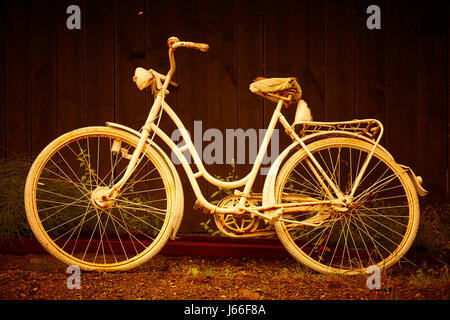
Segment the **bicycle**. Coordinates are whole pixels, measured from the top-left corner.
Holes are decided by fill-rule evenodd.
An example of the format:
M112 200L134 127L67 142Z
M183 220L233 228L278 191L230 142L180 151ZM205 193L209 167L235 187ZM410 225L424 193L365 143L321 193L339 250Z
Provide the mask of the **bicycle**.
M222 181L207 172L182 122L165 100L169 84L178 85L170 80L175 70L175 51L182 47L206 52L210 47L206 44L181 41L174 36L168 39L170 68L167 75L137 67L134 79L140 90L150 86L154 94L154 103L140 132L119 124L107 122L106 126L81 128L64 134L53 141L37 156L28 174L24 196L27 219L37 239L48 252L65 263L87 270L120 271L137 267L158 253L170 237L175 238L183 216L184 206L184 192L178 172L168 156L153 140L156 134L171 149L180 161L197 198L194 208L213 215L218 228L227 236L242 237L277 235L288 252L298 261L317 271L325 273L354 274L364 272L369 266L376 265L383 269L391 266L404 256L414 240L419 224L419 210L418 195L427 195L421 180L410 168L397 163L389 152L379 144L384 127L378 120L370 119L339 122L315 122L303 116L309 109L301 98L301 89L295 78L259 78L249 86L252 91L277 103L251 171L243 178L233 181ZM250 192L275 127L279 121L293 141L271 165L261 193ZM196 180L202 177L215 186L235 191L215 205L205 198ZM182 133L185 144L179 148L158 126L164 110ZM297 111L294 123L290 125L280 110L296 103ZM195 173L184 155L187 150L195 161Z

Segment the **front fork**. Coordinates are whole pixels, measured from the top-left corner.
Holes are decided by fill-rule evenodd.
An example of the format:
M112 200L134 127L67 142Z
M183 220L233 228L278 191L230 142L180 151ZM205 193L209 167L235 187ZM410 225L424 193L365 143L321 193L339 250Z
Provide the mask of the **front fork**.
M165 79L161 90L157 92L156 97L153 104L149 114L146 122L141 131L141 137L137 146L132 156L129 164L124 175L119 182L109 189L103 197L103 201L114 200L119 194L121 189L133 172L138 163L139 159L147 140L150 135L151 130L151 126L157 117L164 100L167 89L175 70L176 66L174 56L174 49L170 46L169 52L170 68Z
M164 98L162 92L159 92L154 102L146 122L141 131L141 136L139 141L131 157L130 161L124 174L122 178L103 195L102 201L110 201L115 199L120 193L120 191L131 175L137 166L146 143L151 131L151 126L156 118L159 112Z

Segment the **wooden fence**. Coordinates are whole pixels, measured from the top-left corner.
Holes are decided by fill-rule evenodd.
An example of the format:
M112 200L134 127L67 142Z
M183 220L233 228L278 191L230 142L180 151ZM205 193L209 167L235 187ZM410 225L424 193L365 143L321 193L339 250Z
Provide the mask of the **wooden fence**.
M195 120L202 120L203 130L216 127L224 132L226 128L259 129L267 126L274 104L251 94L247 87L256 76L274 77L297 76L316 120L329 121L373 117L382 121L386 127L383 143L400 163L409 165L421 176L432 197L448 197L448 164L450 152L448 134L450 119L448 111L449 71L448 2L405 0L339 0L334 1L306 0L230 0L226 1L202 0L136 0L128 1L99 0L27 1L20 0L0 3L0 156L5 157L15 154L37 155L43 147L60 134L82 126L101 125L106 121L113 121L139 129L143 123L153 100L150 93L138 91L131 79L136 67L143 66L164 73L168 71L167 38L174 35L184 40L210 43L211 50L206 54L181 49L177 53L177 70L175 79L181 87L171 90L168 100L191 131ZM68 6L74 4L81 8L81 29L69 30L66 25ZM368 18L367 6L377 4L381 11L381 29L368 29L365 22ZM192 190L186 185L186 224L197 225L197 219L189 210L194 201ZM230 170L228 165L208 165L207 169L223 176ZM202 187L210 194L217 189L204 183ZM242 165L238 172L244 175L249 169L249 165ZM286 109L286 117L291 120L295 110ZM281 148L289 142L288 138L280 137ZM164 128L170 132L174 127L164 123Z

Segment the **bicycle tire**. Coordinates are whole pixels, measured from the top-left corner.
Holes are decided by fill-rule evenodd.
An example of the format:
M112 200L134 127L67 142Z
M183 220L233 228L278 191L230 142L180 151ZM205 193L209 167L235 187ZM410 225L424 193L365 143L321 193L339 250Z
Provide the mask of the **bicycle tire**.
M134 268L146 262L160 251L170 236L175 202L174 177L164 159L152 146L146 145L144 149L145 158L136 169L120 196L107 210L99 209L92 202L92 194L95 190L112 186L122 175L128 159L119 152L113 156L111 148L115 140L128 147L119 151L131 153L139 141L138 137L117 129L106 127L86 127L69 132L55 139L38 155L31 167L25 184L24 197L27 218L31 229L39 242L48 252L59 260L69 265L78 265L82 270L122 271ZM79 219L78 226L74 231L65 231L71 224L75 224ZM97 261L98 252L103 253L103 260ZM92 262L94 244L98 247ZM101 160L109 155L110 163ZM166 197L149 201L158 195ZM88 237L91 231L90 240L81 236ZM150 188L158 185L160 188Z
M376 265L382 269L388 268L401 259L411 246L417 233L419 222L419 204L417 194L413 184L405 171L393 159L387 152L377 147L354 197L352 205L345 215L331 208L323 215L313 212L299 214L295 219L299 221L315 216L317 222L323 219L321 226L313 227L287 227L287 223L279 221L274 224L277 234L286 249L296 260L321 273L353 274L364 273L370 265ZM352 138L333 137L311 143L308 148L344 194L348 194L351 186L358 172L358 166L363 163L362 153L368 155L374 146L367 142ZM299 183L302 189L293 193L321 200L330 199L316 180L313 174L306 176L308 170L304 163L308 157L305 150L301 149L287 159L276 179L274 191L278 203L284 202L283 192L291 192L286 188ZM294 219L290 215L287 219ZM340 256L340 260L333 261ZM381 176L376 175L383 171ZM359 153L358 162L356 157Z

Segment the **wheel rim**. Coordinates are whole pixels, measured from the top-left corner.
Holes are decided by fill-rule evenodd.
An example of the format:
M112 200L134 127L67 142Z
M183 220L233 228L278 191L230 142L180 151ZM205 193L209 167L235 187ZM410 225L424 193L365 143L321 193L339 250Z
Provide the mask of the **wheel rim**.
M355 273L362 272L371 265L377 265L382 268L390 266L404 254L404 248L410 245L409 240L413 224L413 207L410 192L404 180L405 173L385 158L375 152L353 198L349 200L348 210L344 212L330 206L319 216L319 211L295 214L288 218L299 221L313 217L323 224L319 227L301 227L280 223L291 243L304 260L317 270L324 272ZM337 143L311 148L315 158L344 194L348 195L370 149L361 147L356 147L350 143L342 143L346 140L341 140ZM291 171L286 171L281 183L283 193L278 195L278 201L285 202L286 193L300 194L311 199L326 200L329 196L320 185L307 165L306 154L290 165Z
M142 159L116 199L103 208L95 204L93 195L114 185L123 175L136 143L119 134L92 133L77 136L55 147L54 151L46 157L39 169L33 188L34 218L37 223L39 235L45 238L55 251L75 263L87 268L104 269L125 266L143 257L156 244L168 225L168 217L167 212L170 207L170 197L167 192L169 183L160 173L159 165L148 152ZM116 143L116 148L120 141L120 145L116 153L110 152Z

